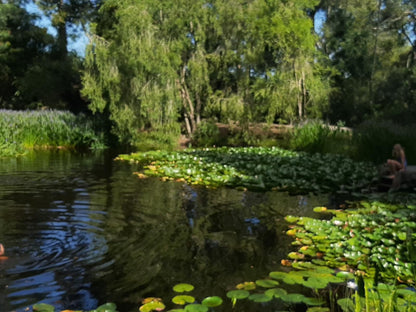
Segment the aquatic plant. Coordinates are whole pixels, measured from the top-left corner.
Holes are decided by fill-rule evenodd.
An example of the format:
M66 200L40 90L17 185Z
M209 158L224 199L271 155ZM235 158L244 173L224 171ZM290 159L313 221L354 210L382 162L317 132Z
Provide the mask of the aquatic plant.
M51 110L45 111L22 111L0 110L0 156L15 156L23 153L28 149L47 147L78 147L101 148L105 147L104 140L104 135L95 130L92 121L83 115L75 115L67 111L55 111Z
M416 205L393 205L376 202L359 202L354 204L347 210L333 210L318 206L314 211L327 214L333 218L323 220L305 217L287 216L286 220L294 224L287 233L295 238L293 245L297 246L298 250L288 255L290 259L297 261L301 260L345 270L365 272L367 277L374 278L377 271L377 278L381 281L390 282L394 280L409 285L416 285L416 252L414 246L416 238Z
M43 303L40 303L32 306L32 308L34 312L55 312L55 307L51 305ZM111 303L107 303L100 306L93 310L87 312L117 312L117 309L115 304ZM62 312L81 312L83 311L78 311L66 310Z
M254 190L272 190L287 191L291 193L322 193L339 191L344 192L358 191L369 186L377 176L377 169L369 163L355 162L348 158L339 155L323 154L311 154L300 152L294 152L278 148L252 147L238 148L223 147L219 148L191 149L177 152L164 152L156 151L144 153L135 153L128 155L121 155L116 159L129 161L141 165L136 173L141 178L152 176L156 176L166 180L173 180L211 187L223 186Z

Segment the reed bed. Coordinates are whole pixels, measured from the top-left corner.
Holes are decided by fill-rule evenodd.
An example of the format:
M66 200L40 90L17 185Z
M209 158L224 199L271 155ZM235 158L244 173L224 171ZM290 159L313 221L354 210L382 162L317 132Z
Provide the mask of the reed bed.
M93 122L84 115L76 115L68 111L45 110L43 111L16 111L4 109L0 111L0 156L14 156L23 153L28 150L38 148L49 148L53 147L60 148L92 148L94 149L104 147L104 143L103 134L98 133L94 128Z

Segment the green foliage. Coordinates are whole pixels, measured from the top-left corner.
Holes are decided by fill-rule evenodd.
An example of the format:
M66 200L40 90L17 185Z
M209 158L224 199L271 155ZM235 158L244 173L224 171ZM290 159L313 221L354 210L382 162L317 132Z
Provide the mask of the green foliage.
M2 147L1 152L1 156L15 156L23 153L28 149L47 147L65 147L69 148L74 147L87 147L96 149L105 147L104 136L96 131L93 124L86 116L80 115L75 115L66 111L22 111L0 110L0 140Z
M178 134L178 120L182 121L184 132L190 136L196 131L194 137L198 144L212 144L205 136L213 130L208 124L199 125L202 118L215 118L220 121L263 121L278 118L292 120L305 114L320 115L327 102L328 86L319 82L322 80L313 65L317 53L314 47L317 38L311 32L313 24L305 12L316 5L316 0L307 0L288 5L285 1L275 0L270 2L233 0L232 2L219 0L208 5L203 1L188 0L174 1L105 1L98 23L94 25L92 39L87 51L83 81L83 93L91 102L90 107L93 112L108 111L114 124L113 131L121 141L130 144L141 140L142 130L149 132L167 128Z
M374 278L376 273L380 281L390 282L395 279L407 284L415 284L414 251L408 248L414 244L416 224L413 220L416 206L390 205L377 202L362 202L344 211L338 210L326 210L326 214L330 211L333 215L332 219L326 220L303 217L293 221L298 225L291 228L291 235L295 235L298 239L295 243L298 247L298 254L305 260L327 265L345 271L349 269L356 271L360 270Z
M90 312L117 312L117 309L115 304L111 303L107 303L100 306L93 310L89 311ZM43 303L38 303L40 304L33 305L33 311L40 312L53 312L55 311L55 307L51 305ZM72 311L75 312L83 312L81 311Z
M217 125L211 121L202 121L198 126L198 127L192 136L192 145L199 147L211 147L216 145L219 146L223 145L223 140L220 136L220 132Z
M408 163L411 164L416 160L416 147L414 143L416 139L416 127L413 125L402 125L387 121L380 120L382 121L370 121L363 123L354 130L353 143L356 151L355 158L363 160L372 161L379 164L385 162L388 158L392 158L391 152L393 145L399 143L404 147Z
M178 152L164 152L136 153L129 155L120 155L118 159L141 163L144 170L140 175L161 177L165 179L184 181L190 184L204 185L210 187L224 186L244 188L255 190L273 190L288 191L293 193L328 192L340 190L347 191L359 190L368 186L377 175L377 169L369 163L355 162L348 158L339 155L298 153L276 148L263 148L259 147L241 148L224 148L190 149Z
M347 130L343 130L340 126L332 127L318 120L313 120L297 125L290 134L289 138L289 145L291 149L315 153L329 153L345 155L349 155L352 153L351 148L351 132Z

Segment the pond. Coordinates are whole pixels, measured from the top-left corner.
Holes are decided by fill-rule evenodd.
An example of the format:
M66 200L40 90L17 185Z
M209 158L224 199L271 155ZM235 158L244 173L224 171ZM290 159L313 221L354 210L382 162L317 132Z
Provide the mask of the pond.
M115 302L120 312L138 311L141 299L150 296L171 298L173 285L183 282L194 284L196 298L216 295L226 298L225 293L241 282L263 278L280 267L280 262L292 249L291 238L286 235L287 223L283 220L286 215L314 215L311 208L327 204L329 198L316 196L290 196L284 193L274 192L257 193L240 191L227 188L211 189L190 186L176 182L163 182L156 178L140 179L133 175L134 166L113 160L116 155L110 152L81 154L58 150L33 153L21 158L0 160L0 242L4 244L8 259L0 262L0 312L24 311L33 304L42 302L54 305L58 309L92 309L106 302Z

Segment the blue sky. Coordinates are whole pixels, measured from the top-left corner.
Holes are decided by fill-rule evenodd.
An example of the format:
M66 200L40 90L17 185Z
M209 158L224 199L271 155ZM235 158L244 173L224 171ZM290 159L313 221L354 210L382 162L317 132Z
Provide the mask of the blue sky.
M76 40L68 39L68 50L76 52L80 56L85 56L85 48L88 43L88 39L84 32L83 32L81 28L78 28L77 31L78 38ZM56 35L56 31L51 25L50 19L45 16L38 8L34 3L31 3L26 6L28 12L36 14L40 16L36 23L37 26L47 28L48 33L54 36Z

